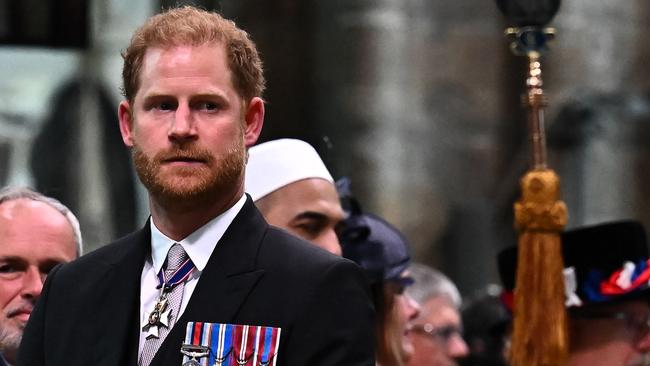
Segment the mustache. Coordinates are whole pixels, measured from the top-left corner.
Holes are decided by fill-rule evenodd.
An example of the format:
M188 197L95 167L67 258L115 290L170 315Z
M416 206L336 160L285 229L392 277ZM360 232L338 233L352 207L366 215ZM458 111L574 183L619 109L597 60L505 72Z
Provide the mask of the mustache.
M33 312L34 304L24 301L21 304L15 305L6 310L6 314L7 318L10 318L18 315L24 313L29 313Z
M183 148L174 148L159 152L154 156L154 160L160 162L176 161L181 160L192 161L211 162L213 159L213 157L209 151L205 149L197 147L185 147Z

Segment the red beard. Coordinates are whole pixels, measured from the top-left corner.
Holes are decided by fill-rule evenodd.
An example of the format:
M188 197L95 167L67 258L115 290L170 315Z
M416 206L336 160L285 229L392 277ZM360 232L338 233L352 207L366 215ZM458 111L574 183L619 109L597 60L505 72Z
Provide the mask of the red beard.
M133 161L139 178L151 195L162 205L172 205L177 208L185 207L192 208L198 205L211 203L225 193L232 191L242 179L245 165L246 152L242 141L238 139L218 158L212 155L210 151L190 143L176 146L171 149L159 152L153 157L148 156L135 144L132 150ZM201 166L185 167L177 167L165 166L165 162L183 160L200 162Z

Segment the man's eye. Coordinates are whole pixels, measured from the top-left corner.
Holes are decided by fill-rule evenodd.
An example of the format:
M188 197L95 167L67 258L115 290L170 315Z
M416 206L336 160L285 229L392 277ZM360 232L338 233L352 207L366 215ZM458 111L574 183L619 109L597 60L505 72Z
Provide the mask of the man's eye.
M150 110L161 111L169 111L174 110L177 106L175 102L171 101L167 101L155 100L155 99L149 101L145 103L145 110L150 111Z
M319 234L322 229L322 225L320 223L314 222L306 222L296 225L296 226L299 230L311 236L315 236Z
M211 102L200 102L198 106L200 110L211 111L215 111L219 109L219 105L217 103Z
M0 273L7 273L14 272L18 269L16 267L10 264L4 264L0 265Z
M0 264L0 278L10 279L19 276L21 269L16 266L12 264L6 263L8 264Z
M162 102L158 104L157 109L167 111L175 109L173 103L166 102Z

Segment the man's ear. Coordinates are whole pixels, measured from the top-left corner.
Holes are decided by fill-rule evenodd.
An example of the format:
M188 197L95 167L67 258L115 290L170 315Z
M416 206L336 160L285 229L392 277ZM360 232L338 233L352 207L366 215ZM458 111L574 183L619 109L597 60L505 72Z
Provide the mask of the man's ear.
M127 100L123 100L119 105L118 109L118 113L119 125L121 134L123 141L126 146L131 147L134 145L133 138L133 131L134 127L133 118L133 112L129 103Z
M264 105L264 101L258 97L254 97L248 104L245 112L244 125L244 140L246 148L254 145L260 136L263 125L265 112Z

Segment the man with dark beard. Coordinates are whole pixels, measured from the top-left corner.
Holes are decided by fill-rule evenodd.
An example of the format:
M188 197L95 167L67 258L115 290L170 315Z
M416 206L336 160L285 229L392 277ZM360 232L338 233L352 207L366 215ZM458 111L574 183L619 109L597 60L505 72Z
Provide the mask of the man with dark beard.
M41 298L26 329L19 356L19 365L200 365L374 365L372 341L374 314L367 284L358 266L268 225L243 189L246 148L255 144L263 124L264 104L261 98L264 82L259 55L247 34L217 14L184 6L153 17L137 30L124 54L124 90L126 98L119 107L120 130L125 144L132 149L137 174L149 192L151 217L143 229L55 270L49 275Z

